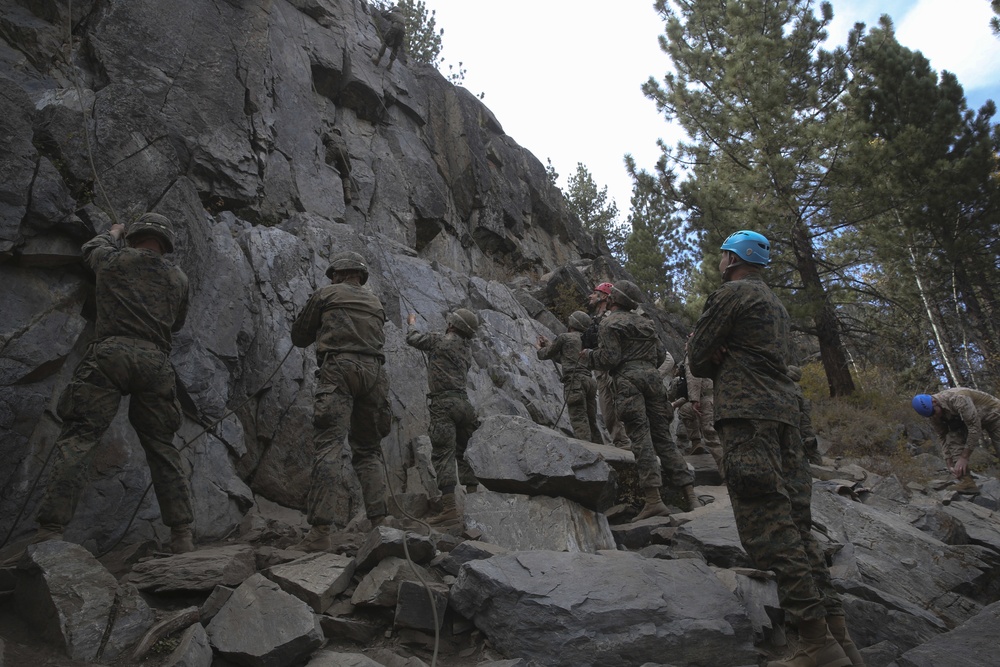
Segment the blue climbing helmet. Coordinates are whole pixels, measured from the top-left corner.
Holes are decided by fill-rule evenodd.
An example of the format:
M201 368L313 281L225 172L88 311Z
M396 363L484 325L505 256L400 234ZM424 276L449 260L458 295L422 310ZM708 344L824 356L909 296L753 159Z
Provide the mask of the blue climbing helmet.
M932 397L926 394L917 394L912 400L912 406L917 413L925 417L931 417L934 412Z
M743 262L762 266L766 266L769 262L770 243L762 234L748 230L740 230L732 234L725 240L720 249L735 253Z

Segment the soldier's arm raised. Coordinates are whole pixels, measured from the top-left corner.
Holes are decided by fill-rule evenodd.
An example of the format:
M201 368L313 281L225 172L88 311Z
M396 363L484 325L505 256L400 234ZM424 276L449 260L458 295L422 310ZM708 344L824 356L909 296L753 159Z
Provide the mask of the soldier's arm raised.
M307 347L315 342L321 323L321 308L317 297L318 293L314 293L307 302L306 305L296 318L291 329L291 337L293 345L297 347Z
M124 226L117 223L111 226L110 231L97 235L81 247L83 260L87 266L96 271L103 262L112 255L120 251L119 240L124 231Z

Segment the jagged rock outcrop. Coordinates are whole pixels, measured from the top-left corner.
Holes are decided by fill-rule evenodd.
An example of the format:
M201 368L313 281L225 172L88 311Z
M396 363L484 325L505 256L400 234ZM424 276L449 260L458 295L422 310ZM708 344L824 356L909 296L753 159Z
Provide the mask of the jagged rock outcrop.
M693 512L611 531L604 492L612 476L589 446L574 460L600 479L565 472L536 455L519 459L500 490L459 496L468 535L490 546L472 545L459 535L409 536L392 529L369 530L358 514L360 492L344 451L339 498L336 571L313 576L313 558L285 549L301 538L310 447L315 355L290 345L289 328L337 250L360 251L371 267L370 285L384 302L393 427L383 444L389 482L401 508L422 515L437 489L428 456L425 359L403 342L406 314L416 312L421 329L444 331L446 313L461 305L481 317L467 389L480 415L524 427L520 437L571 441L558 374L535 356L534 340L562 329L555 305L584 297L595 281L623 276L604 248L583 232L538 160L503 132L500 122L479 100L426 66L400 61L389 71L370 62L380 42L372 10L364 0L248 0L216 3L144 0L62 3L22 0L0 4L0 385L0 534L29 532L58 427L55 402L93 336L93 278L79 262L80 243L149 209L169 215L178 228L176 260L191 279L191 313L172 350L186 420L177 437L191 470L198 541L217 543L194 554L140 561L168 537L148 488L149 474L123 407L95 454L92 480L63 542L34 545L16 576L3 572L0 588L19 587L0 604L57 605L55 618L82 626L71 642L52 635L64 654L108 661L139 639L153 619L139 598L74 541L99 554L124 539L133 580L148 599L170 608L178 591L199 606L200 623L185 630L167 664L199 666L216 658L239 664L426 664L392 645L359 653L387 637L413 648L432 646L435 610L454 664L615 664L752 664L756 647L780 652L784 638L772 578L747 569L724 488L703 488L716 502ZM986 479L973 502L937 485L906 485L847 467L816 469L814 517L854 634L870 665L971 663L976 657L975 634L991 636L1000 589L1000 483ZM40 592L45 577L81 586L96 621L85 621L64 589ZM323 137L339 129L350 155L350 174L326 162ZM660 311L650 311L669 350L679 359L683 345L676 323ZM18 637L3 637L0 664L38 663ZM432 584L431 601L398 560L405 542ZM630 458L616 450L601 455L620 477ZM936 455L915 458L933 477L944 465ZM699 474L699 486L717 482L710 460ZM352 198L345 201L342 176L350 178ZM443 611L447 585L456 604ZM269 570L283 587L256 573Z
M533 340L557 321L544 309L529 313L506 282L522 274L549 275L555 283L583 285L616 271L568 209L539 161L503 132L501 124L477 98L447 82L433 67L411 63L386 70L370 62L380 43L370 6L363 0L261 0L213 5L183 0L167 12L154 0L109 4L82 0L71 5L11 2L0 9L0 117L2 121L0 216L0 312L0 456L9 463L0 482L0 531L6 531L22 507L29 518L46 479L45 462L59 428L53 405L92 336L91 278L79 262L79 244L116 221L128 222L147 209L166 214L178 228L175 258L191 280L191 312L172 349L187 421L179 436L192 473L199 539L218 539L232 532L257 495L293 507L303 506L310 455L313 354L290 346L289 323L324 277L329 254L345 248L361 252L371 264L371 285L386 304L393 429L383 446L396 492L404 493L415 438L426 432L424 359L402 342L405 315L417 311L421 327L443 330L445 313L461 304L478 312L483 322L469 384L474 403L483 414L514 414L569 430L556 373L534 359ZM166 536L150 493L131 524L128 519L150 481L123 409L104 440L93 481L66 536L104 550L128 527L127 540ZM339 172L325 161L323 136L339 129L350 153L352 200L345 202ZM345 461L340 516L345 525L359 506L359 488ZM595 259L600 276L584 275ZM22 517L17 535L32 528Z

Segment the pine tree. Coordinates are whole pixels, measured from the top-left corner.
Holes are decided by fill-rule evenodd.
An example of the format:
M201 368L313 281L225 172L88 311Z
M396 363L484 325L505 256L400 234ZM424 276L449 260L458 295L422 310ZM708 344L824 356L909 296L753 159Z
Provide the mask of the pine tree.
M466 72L461 61L455 66L448 64L445 72L445 61L440 55L443 48L443 28L438 28L436 22L436 10L428 11L424 0L398 0L397 4L405 18L405 36L404 49L408 57L417 63L433 65L453 84L460 85L464 82ZM376 3L378 9L387 9L394 4L386 0L381 0Z
M809 0L746 0L739 2L692 0L677 3L657 0L656 7L665 20L666 30L659 42L676 67L660 84L650 77L643 90L669 119L679 122L692 140L678 145L676 153L664 151L664 158L686 166L689 176L679 189L679 201L694 227L704 232L701 238L706 273L716 262L721 241L734 230L746 228L762 231L772 242L774 260L766 278L780 290L799 326L817 339L831 395L849 395L854 389L836 305L837 276L825 265L822 241L837 224L829 218L826 205L831 196L828 179L852 130L840 103L847 80L848 51L821 49L833 11L828 3L821 3L819 17Z
M619 212L616 204L613 200L608 202L607 185L599 189L590 172L582 163L578 163L576 172L568 178L565 193L571 212L578 216L587 231L604 238L613 256L621 262L625 261L624 245L626 238L626 227L617 220Z
M628 222L631 230L624 244L625 268L634 277L637 284L652 295L665 307L675 307L683 301L678 292L693 268L693 256L683 220L676 213L676 206L667 195L673 188L672 175L666 174L661 165L654 173L638 169L631 155L626 155L626 169L633 181Z
M991 28L996 35L1000 36L1000 0L991 0L991 6L994 13L998 15L991 18L990 23Z
M850 99L853 110L865 125L864 139L852 148L853 180L860 186L862 209L870 214L869 221L859 232L861 242L871 249L871 261L880 267L879 293L873 296L874 304L898 322L911 322L917 333L913 339L932 342L917 355L933 359L938 377L945 376L952 385L996 385L1000 378L1000 335L996 323L1000 310L1000 279L996 272L1000 229L1000 184L997 179L1000 136L991 121L996 109L990 101L976 114L967 108L962 87L951 73L936 74L925 57L898 44L889 17L883 17L879 26L861 40L856 57Z

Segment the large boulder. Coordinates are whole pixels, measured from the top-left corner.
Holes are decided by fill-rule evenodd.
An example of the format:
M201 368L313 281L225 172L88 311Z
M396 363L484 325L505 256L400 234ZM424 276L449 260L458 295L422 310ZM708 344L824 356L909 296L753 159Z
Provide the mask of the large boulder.
M567 498L595 511L603 511L614 505L616 494L616 472L605 460L601 451L614 449L580 441L534 423L522 417L498 415L486 418L470 440L465 457L480 483L494 491L511 494L544 495Z
M469 562L463 566L450 594L453 607L477 625L504 654L552 666L628 666L661 661L667 655L673 664L724 667L756 663L752 642L753 629L745 610L704 563L692 559L664 561L623 552L594 554L532 551Z
M120 584L87 550L73 543L61 541L47 541L28 547L18 566L13 602L19 613L33 629L50 641L57 643L71 659L85 662L111 662L141 638L155 621L155 614L130 584Z

